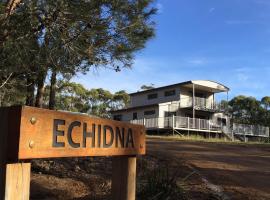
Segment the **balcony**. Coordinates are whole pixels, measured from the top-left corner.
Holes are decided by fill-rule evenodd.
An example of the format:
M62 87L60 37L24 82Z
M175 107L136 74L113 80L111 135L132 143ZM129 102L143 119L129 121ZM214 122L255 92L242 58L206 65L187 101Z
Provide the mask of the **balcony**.
M195 97L194 103L194 107L196 110L211 111L211 112L224 111L226 107L226 105L222 103L219 103L211 101L205 98L197 97ZM185 98L181 98L179 107L182 108L192 108L193 106L193 99L192 97L189 97Z

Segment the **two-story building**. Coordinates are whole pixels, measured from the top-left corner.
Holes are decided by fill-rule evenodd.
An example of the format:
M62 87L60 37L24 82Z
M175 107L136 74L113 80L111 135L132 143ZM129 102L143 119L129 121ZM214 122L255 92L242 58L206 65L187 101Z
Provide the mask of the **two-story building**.
M112 111L113 119L123 121L130 121L131 123L144 124L148 131L175 131L179 133L192 131L195 132L222 133L231 138L233 137L233 130L237 130L239 133L234 134L241 134L240 131L244 132L243 125L230 124L230 118L225 112L225 105L218 103L215 98L216 94L222 92L227 93L227 101L228 97L229 88L220 83L207 80L194 80L151 89L130 94L130 104L127 108L120 110ZM270 135L266 126L264 132L257 132L258 127L252 128L248 127L250 131L254 129L254 134Z

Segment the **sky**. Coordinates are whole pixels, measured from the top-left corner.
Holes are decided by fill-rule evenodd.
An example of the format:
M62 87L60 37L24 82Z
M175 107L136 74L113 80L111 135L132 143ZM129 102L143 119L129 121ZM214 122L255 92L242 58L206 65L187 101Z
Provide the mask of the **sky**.
M138 91L143 84L149 85L152 84L156 87L177 83L190 80L212 80L222 83L230 88L229 98L239 95L253 96L259 99L266 95L270 96L270 0L157 0L154 4L159 9L154 19L156 23L156 36L146 44L146 48L136 54L132 69L125 69L120 72L116 72L108 69L101 69L98 71L91 71L86 75L80 75L74 78L74 81L81 83L87 88L103 88L113 92L121 90L125 90L130 93Z

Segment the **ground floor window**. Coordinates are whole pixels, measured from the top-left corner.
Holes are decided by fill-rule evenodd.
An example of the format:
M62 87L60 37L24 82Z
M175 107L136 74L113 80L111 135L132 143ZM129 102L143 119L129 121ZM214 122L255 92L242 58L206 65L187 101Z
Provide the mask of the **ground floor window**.
M113 119L118 121L122 121L122 115L115 115L114 114Z
M133 115L133 120L137 120L138 119L137 114L137 112L134 112Z
M155 110L146 110L148 111L144 111L144 115L154 115L155 114Z

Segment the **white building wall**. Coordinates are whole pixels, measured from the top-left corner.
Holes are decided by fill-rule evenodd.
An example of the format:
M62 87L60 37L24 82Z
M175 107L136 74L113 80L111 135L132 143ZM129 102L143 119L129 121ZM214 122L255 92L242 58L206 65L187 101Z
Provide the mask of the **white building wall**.
M192 106L192 97L190 93L190 89L185 88L181 88L180 101L181 107L187 107Z
M133 119L133 113L137 112L137 117L138 119L149 118L154 118L159 116L159 110L157 106L155 107L140 108L135 110L136 109L120 111L116 113L112 114L113 117L117 115L122 115L122 121L129 121ZM155 114L151 115L144 115L144 112L147 111L152 111L150 110L155 110Z
M142 106L147 105L155 104L179 100L180 93L180 89L179 87L175 87L173 88L166 89L162 89L155 91L151 91L147 92L147 91L142 93L136 94L131 96L131 100L130 107ZM169 91L171 90L175 90L175 95L171 96L165 96L165 91ZM158 97L154 99L148 99L148 95L150 94L154 94L157 93L158 95Z

